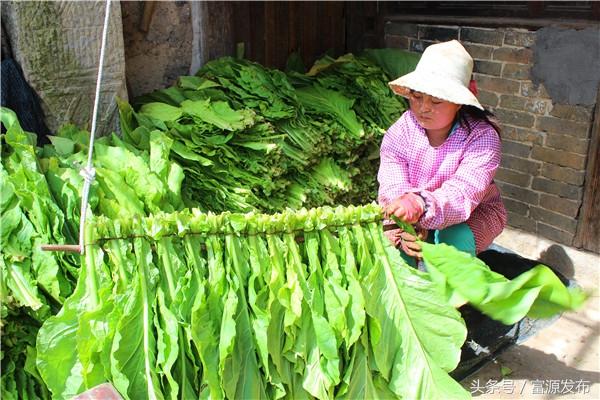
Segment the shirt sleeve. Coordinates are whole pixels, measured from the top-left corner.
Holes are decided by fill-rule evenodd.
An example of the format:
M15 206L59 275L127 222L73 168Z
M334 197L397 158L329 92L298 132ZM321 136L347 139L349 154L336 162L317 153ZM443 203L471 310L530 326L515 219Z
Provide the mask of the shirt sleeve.
M400 150L401 144L406 142L403 138L406 125L402 117L396 123L391 126L384 136L380 149L380 165L377 177L379 184L378 199L378 203L383 207L387 206L393 200L412 189L409 180L408 165L408 161Z
M473 129L468 137L462 159L455 173L448 178L440 187L432 191L424 190L418 192L425 199L427 210L418 223L422 228L431 229L442 229L449 226L467 221L473 211L483 200L491 184L501 160L501 143L497 132L487 124L481 124Z

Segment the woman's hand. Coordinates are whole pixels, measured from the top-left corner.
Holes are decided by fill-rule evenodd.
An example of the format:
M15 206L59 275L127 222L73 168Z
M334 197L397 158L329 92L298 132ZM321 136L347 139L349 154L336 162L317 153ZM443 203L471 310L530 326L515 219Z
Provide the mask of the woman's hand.
M417 229L417 237L408 232L402 231L398 234L399 238L399 243L400 247L407 255L418 259L422 259L422 252L421 245L416 240L426 240L428 234L428 230L424 229Z
M399 248L409 256L421 259L422 257L421 247L417 240L426 240L429 231L425 229L417 229L417 237L399 228L383 232L386 236L394 246L394 247Z
M384 231L385 236L386 236L395 248L399 247L401 243L401 239L400 235L403 231L400 228Z
M402 195L387 205L384 211L386 218L388 218L393 215L401 220L411 224L415 224L425 211L425 203L422 197L414 193L410 192Z

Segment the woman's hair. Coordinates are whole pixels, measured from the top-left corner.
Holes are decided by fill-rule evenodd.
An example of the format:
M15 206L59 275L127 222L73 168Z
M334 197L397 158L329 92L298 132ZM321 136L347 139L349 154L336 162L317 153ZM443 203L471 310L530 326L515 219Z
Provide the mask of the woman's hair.
M476 121L482 120L488 123L492 126L499 136L501 131L499 124L499 122L493 113L485 109L483 110L471 105L462 105L458 112L458 120L461 125L466 128L470 135L471 132L471 125L469 121L468 117Z

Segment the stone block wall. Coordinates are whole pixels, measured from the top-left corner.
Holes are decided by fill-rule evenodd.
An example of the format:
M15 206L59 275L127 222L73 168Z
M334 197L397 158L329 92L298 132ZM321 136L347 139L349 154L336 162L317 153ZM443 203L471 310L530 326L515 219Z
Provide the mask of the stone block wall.
M385 21L384 40L386 46L421 52L432 43L454 39L460 40L474 59L474 77L478 85L480 102L500 119L502 130L503 156L501 167L498 171L496 181L500 188L509 214L508 225L571 246L577 229L578 215L582 202L587 158L593 121L594 104L576 105L553 101L543 83L533 83L532 72L535 63L534 52L539 30L530 30L518 28L493 28L426 24L395 21Z
M127 80L129 94L132 98L173 85L179 76L188 74L192 57L192 42L191 7L190 2L170 2L166 1L154 2L154 9L145 32L141 25L146 7L150 6L152 2L120 1L123 23L123 32Z

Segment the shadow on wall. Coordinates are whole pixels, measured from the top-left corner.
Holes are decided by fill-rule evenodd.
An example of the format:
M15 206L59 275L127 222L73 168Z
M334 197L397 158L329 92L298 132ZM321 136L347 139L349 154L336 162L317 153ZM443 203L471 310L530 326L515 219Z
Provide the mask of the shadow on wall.
M574 266L572 260L566 252L563 246L553 244L547 248L547 249L540 253L539 261L547 265L552 267L559 272L569 279L572 279L574 276Z
M553 270L566 286L574 275L574 270L573 263L562 246L554 244L540 254L540 258L535 260L523 257L507 249L497 246L493 246L477 255L482 260L489 266L491 270L501 274L509 279L513 279L522 273L531 269L540 263L546 265Z

